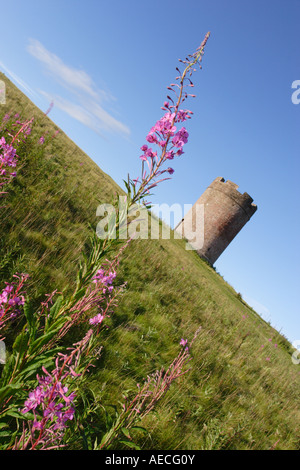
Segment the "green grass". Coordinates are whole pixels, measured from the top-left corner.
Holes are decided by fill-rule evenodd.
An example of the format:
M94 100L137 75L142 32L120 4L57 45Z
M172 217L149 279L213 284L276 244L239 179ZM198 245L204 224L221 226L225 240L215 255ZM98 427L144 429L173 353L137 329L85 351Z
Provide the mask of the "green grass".
M32 277L32 282L37 288L36 293L43 294L44 290L49 291L59 286L67 287L77 268L78 259L86 241L91 234L90 223L94 228L97 220L96 209L98 204L111 199L112 195L120 190L111 178L107 175L80 149L61 131L53 139L52 137L58 129L55 124L31 103L1 72L0 78L6 82L7 104L0 107L1 116L7 113L14 114L18 112L23 119L34 117L35 121L32 143L24 153L27 157L17 179L10 187L9 195L5 200L5 207L1 211L1 246L0 279L10 278L15 269L25 269ZM40 136L48 131L50 142L44 147L37 143ZM36 286L38 277L40 284Z
M135 438L144 449L269 449L276 444L276 449L300 449L299 367L291 362L292 348L288 341L242 301L240 297L228 283L193 252L185 250L184 240L133 240L122 256L117 279L118 284L127 283L119 303L109 321L109 328L103 335L103 351L96 368L90 371L90 385L99 401L105 405L122 403L122 393L129 388L133 390L149 374L171 362L178 352L180 338L191 339L198 327L202 329L192 348L191 371L174 384L154 412L148 415L141 424L149 430L149 437L137 434ZM42 149L37 143L39 136L47 131L51 137L57 129L55 124L31 103L4 75L0 74L7 87L7 104L0 107L0 120L6 112L20 113L23 118L35 117L36 123L29 147L23 149L24 165L11 185L1 213L0 282L9 281L15 271L30 273L29 293L38 301L54 289L70 290L74 284L78 262L97 223L96 208L100 202L110 202L112 195L122 191L107 175L61 131Z

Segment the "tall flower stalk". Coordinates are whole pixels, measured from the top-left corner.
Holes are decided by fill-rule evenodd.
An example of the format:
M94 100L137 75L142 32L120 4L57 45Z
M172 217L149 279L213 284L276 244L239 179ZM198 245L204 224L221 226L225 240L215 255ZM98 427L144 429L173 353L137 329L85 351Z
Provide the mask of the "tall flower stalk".
M119 438L120 434L125 429L129 431L135 424L149 414L168 391L173 382L189 372L190 368L186 368L191 360L190 349L201 330L201 325L196 331L192 340L188 346L187 340L180 340L181 349L178 354L166 370L164 367L149 375L142 386L138 385L138 392L131 400L127 400L123 405L123 410L110 431L103 437L99 448L101 449L110 447L113 441Z
M179 108L188 97L195 97L195 94L187 93L186 88L192 88L194 85L190 78L195 70L197 64L201 69L201 64L206 44L210 35L209 31L205 36L204 40L194 53L184 60L179 60L184 66L183 72L176 68L179 74L176 78L177 83L173 83L167 88L173 93L173 97L167 96L168 101L165 101L162 108L165 112L164 116L151 128L146 138L147 142L157 146L158 150L155 151L145 143L140 149L144 152L140 157L142 164L141 180L138 178L132 180L128 177L128 182L125 182L128 192L133 195L130 201L133 204L139 202L159 183L170 178L162 177L166 173L170 175L174 172L174 168L168 167L163 169L163 164L169 164L169 161L183 154L183 146L187 143L189 134L184 126L177 130L177 125L191 118L192 111Z

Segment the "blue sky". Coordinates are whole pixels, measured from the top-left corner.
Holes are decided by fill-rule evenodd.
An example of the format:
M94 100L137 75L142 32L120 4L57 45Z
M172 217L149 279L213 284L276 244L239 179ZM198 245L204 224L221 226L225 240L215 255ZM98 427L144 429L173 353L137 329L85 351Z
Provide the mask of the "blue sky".
M49 116L106 172L121 185L128 172L133 178L140 173L140 149L150 128L162 115L161 107L166 97L166 88L175 78L179 58L183 59L198 47L207 31L212 31L203 60L203 70L197 71L193 79L196 97L188 102L187 107L195 113L186 126L190 136L183 155L174 162L175 173L171 179L158 187L152 203L193 204L215 177L222 176L238 184L241 192L248 192L258 206L258 211L216 262L216 269L261 315L293 342L300 339L299 284L299 154L300 106L292 102L292 83L300 79L300 0L254 0L247 2L236 0L185 0L120 1L82 0L12 0L1 4L1 42L0 69L36 104L45 112L53 99L54 106Z

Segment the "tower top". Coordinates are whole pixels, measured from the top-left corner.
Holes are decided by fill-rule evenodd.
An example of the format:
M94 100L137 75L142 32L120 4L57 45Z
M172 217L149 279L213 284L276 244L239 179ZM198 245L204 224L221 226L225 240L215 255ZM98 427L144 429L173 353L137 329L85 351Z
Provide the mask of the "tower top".
M207 187L215 191L219 191L225 194L229 197L245 211L250 219L257 209L257 205L253 203L253 200L249 194L245 192L243 194L238 191L239 186L231 181L229 180L225 181L224 177L218 177Z

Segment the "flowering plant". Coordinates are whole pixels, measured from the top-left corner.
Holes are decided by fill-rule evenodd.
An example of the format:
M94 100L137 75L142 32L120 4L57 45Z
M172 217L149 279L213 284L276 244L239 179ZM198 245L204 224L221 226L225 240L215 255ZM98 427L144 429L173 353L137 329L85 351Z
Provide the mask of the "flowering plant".
M80 384L84 383L86 374L99 356L100 334L106 326L105 321L112 313L125 285L115 286L119 261L130 240L125 243L110 262L106 257L111 249L117 250L118 238L102 240L92 236L89 255L84 257L79 267L75 287L72 293L67 295L55 291L47 295L47 299L36 309L23 290L25 281L29 278L26 274L16 275L18 282L6 284L0 295L0 331L16 316L20 316L21 331L15 336L8 359L4 365L0 379L0 429L9 428L8 432L0 431L0 443L4 449L48 449L68 446L79 435L86 444L88 433L94 441L86 447L103 449L109 447L123 433L122 443L129 444L124 438L137 421L148 414L167 391L173 382L188 371L185 367L191 359L187 340L180 340L181 350L167 370L163 368L148 377L134 398L123 405L122 411L98 443L98 437L90 427L88 420L97 408L89 405L82 399L83 406L80 413L75 412L80 399ZM144 200L152 189L175 171L168 166L170 161L182 155L184 146L188 140L188 131L179 124L191 118L192 111L179 107L190 96L196 95L186 93L186 87L194 87L190 78L196 65L201 65L204 48L209 36L208 32L198 50L183 62L184 69L175 80L179 83L168 86L176 98L168 96L162 108L165 113L150 130L146 138L147 143L141 147L142 172L140 178L126 180L127 198L127 209L140 201L149 206ZM17 120L15 134L6 128L6 134L11 140L9 144L3 136L0 140L0 187L9 182L16 176L15 172L7 172L7 168L16 167L19 162L18 145L31 134L32 119L24 122ZM88 329L83 338L68 348L62 341L71 330L79 325ZM45 139L42 135L38 141L39 148L44 146ZM7 114L3 120L2 129L4 129L9 119ZM70 426L72 437L68 432Z
M6 286L0 294L0 333L4 328L6 323L17 317L20 312L19 307L24 305L25 301L24 295L21 290L25 281L26 281L29 275L23 274L19 275L15 275L14 277L19 280L16 287L16 282L6 283ZM0 337L1 340L1 334Z
M194 85L190 78L195 70L197 64L201 69L201 64L205 46L211 33L208 32L200 46L197 48L196 52L190 55L184 60L179 61L185 66L182 72L179 68L175 68L179 74L176 78L177 83L173 83L167 87L173 94L173 99L169 94L161 109L166 112L150 130L146 138L147 142L156 146L158 150L154 150L145 143L141 148L143 154L139 157L142 161L142 166L141 177L131 180L128 176L128 180L125 184L128 192L128 197L129 203L139 202L155 187L161 182L170 178L167 177L160 178L166 174L173 175L174 169L170 167L164 168L164 165L168 165L171 160L182 155L184 146L188 141L189 135L185 127L177 128L178 124L191 118L192 111L179 108L188 97L195 97L195 94L187 93L186 88L193 88Z

